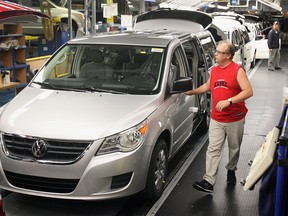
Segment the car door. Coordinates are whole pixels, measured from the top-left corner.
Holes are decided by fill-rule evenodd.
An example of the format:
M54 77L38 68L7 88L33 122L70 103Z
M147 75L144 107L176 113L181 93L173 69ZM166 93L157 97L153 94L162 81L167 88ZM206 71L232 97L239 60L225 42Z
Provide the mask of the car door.
M170 106L168 110L170 117L172 114L173 124L173 139L172 154L177 151L190 136L192 132L193 122L193 116L194 114L191 108L195 106L195 96L188 96L183 93L179 94L174 94L169 98L170 102ZM172 52L167 81L168 88L172 89L173 82L181 77L189 77L187 66L187 61L183 50L181 46L179 46Z
M214 55L215 55L216 50L216 46L215 42L211 36L207 35L207 36L199 38L195 41L198 45L199 51L201 53L203 60L204 65L203 66L198 68L198 77L199 77L197 85L198 87L205 83L209 79L210 75L210 73L214 65L216 64ZM198 97L199 105L199 109L201 113L207 112L208 116L210 116L212 102L211 99L211 95L210 91L204 94L199 94Z
M244 53L243 40L241 36L239 31L237 29L233 28L230 32L231 36L231 40L230 41L235 47L235 53L233 59L236 63L242 66L244 66Z
M245 65L244 67L247 72L250 68L254 67L254 65L252 65L253 61L255 57L255 48L251 40L250 39L247 29L246 30L245 26L241 26L241 35L243 39L244 43L244 55Z

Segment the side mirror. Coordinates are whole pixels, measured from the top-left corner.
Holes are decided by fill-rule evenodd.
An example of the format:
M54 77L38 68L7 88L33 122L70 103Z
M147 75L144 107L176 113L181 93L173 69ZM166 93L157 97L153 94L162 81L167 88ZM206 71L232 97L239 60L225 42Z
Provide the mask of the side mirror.
M39 70L37 69L31 69L33 70L28 70L27 76L28 74L27 79L27 80L29 83Z
M190 90L193 88L192 83L192 78L188 77L181 77L183 78L179 78L179 79L174 81L172 90L169 92L172 94L182 93Z
M32 69L31 72L33 75L34 77L36 75L39 70L40 69Z

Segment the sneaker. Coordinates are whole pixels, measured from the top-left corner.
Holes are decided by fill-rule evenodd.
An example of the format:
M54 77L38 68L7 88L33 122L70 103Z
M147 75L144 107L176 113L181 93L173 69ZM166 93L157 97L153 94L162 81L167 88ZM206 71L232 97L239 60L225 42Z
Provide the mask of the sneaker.
M272 71L276 70L273 68L268 68L268 70Z
M228 169L227 176L227 184L230 184L235 185L236 184L236 180L235 171L229 170Z
M213 193L213 185L212 185L208 182L205 180L203 180L199 182L194 182L193 185L193 187L197 190L210 193Z
M281 70L283 68L281 67L275 67L275 70Z

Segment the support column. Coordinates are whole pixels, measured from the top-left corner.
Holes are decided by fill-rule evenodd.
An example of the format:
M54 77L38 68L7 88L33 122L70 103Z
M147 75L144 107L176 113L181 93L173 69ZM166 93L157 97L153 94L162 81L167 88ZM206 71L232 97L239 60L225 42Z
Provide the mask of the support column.
M139 0L139 9L138 13L139 15L145 12L145 1L143 0Z
M68 31L69 36L68 39L71 40L72 38L72 29L73 31L72 21L71 14L72 6L71 1L73 0L68 0L67 4L68 2L68 23L69 29L68 27L69 33ZM75 34L76 36L76 31Z

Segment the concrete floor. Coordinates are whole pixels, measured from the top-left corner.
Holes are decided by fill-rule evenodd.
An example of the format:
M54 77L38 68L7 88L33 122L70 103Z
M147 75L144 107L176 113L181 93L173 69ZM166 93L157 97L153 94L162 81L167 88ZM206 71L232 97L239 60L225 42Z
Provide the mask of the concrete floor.
M262 182L258 182L252 191L244 191L239 181L247 177L250 168L247 161L253 160L256 152L264 142L267 134L278 124L282 111L282 97L283 87L287 87L288 61L288 50L284 48L281 53L281 62L282 70L268 71L267 66L267 60L263 60L249 75L251 84L254 92L254 96L247 100L248 114L246 117L245 128L238 168L236 173L238 184L235 186L227 186L226 181L226 171L225 166L228 161L228 148L227 143L225 144L223 156L220 164L213 195L207 195L207 193L199 192L192 187L193 182L201 180L205 172L205 156L207 144L203 147L180 180L165 201L162 204L156 203L147 215L165 216L186 215L200 216L205 215L221 216L225 215L246 216L258 216L258 211L259 189Z

